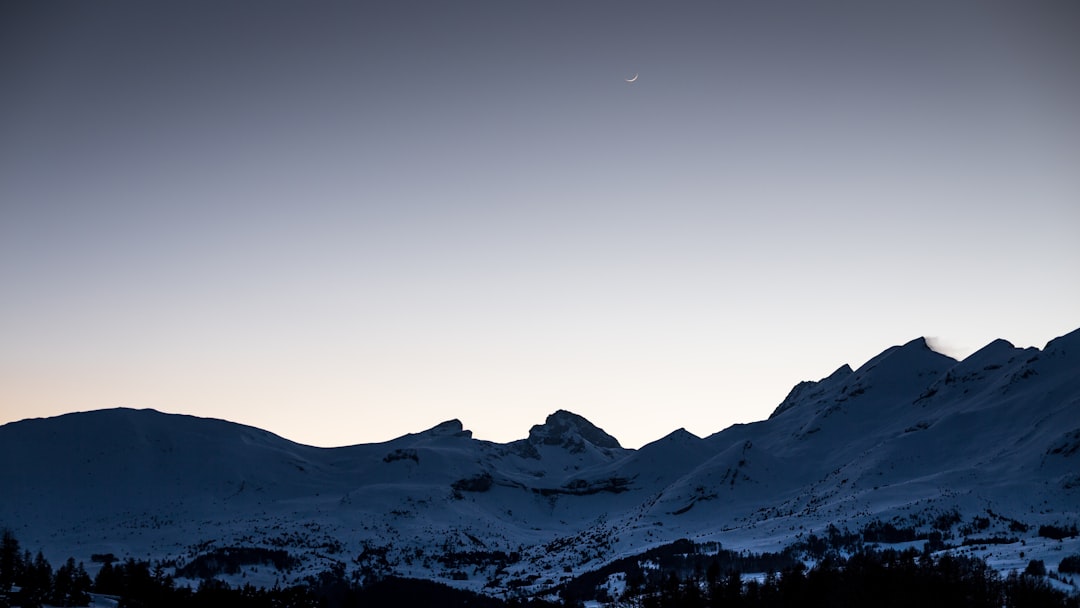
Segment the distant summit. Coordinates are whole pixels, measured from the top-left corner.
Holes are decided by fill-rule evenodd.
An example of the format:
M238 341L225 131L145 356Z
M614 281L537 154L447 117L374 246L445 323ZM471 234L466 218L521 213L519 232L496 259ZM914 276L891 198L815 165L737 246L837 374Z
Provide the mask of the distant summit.
M771 415L770 419L805 404L813 404L809 409L820 410L826 406L842 404L852 405L869 401L878 404L909 403L919 395L926 386L957 364L957 360L932 350L925 338L920 337L899 346L892 346L876 356L854 371L846 363L823 380L801 382L792 389L784 400Z
M472 431L464 429L462 422L457 419L453 419L441 423L420 434L435 437L455 437L472 438Z
M799 403L824 396L829 390L842 384L854 372L848 364L844 364L829 376L818 381L804 381L794 386L785 398L769 417L771 419L786 411Z
M544 424L534 426L530 429L528 441L533 444L569 446L579 444L581 439L599 448L622 449L619 441L581 416L564 410L559 410L547 417Z

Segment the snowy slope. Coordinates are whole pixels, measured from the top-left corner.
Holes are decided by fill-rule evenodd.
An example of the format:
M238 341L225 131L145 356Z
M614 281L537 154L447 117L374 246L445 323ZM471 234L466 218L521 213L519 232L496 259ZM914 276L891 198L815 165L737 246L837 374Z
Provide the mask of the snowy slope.
M1010 534L1024 543L993 545L985 554L1003 569L1023 565L1020 550L1032 557L1075 547L1076 540L1054 541L1037 537L1038 525L1078 523L1080 502L1080 329L1039 349L1019 349L999 339L960 362L933 351L922 338L888 349L856 370L844 365L826 379L798 384L768 420L731 427L704 439L680 430L634 451L620 447L618 441L580 416L559 410L531 429L527 438L504 445L475 440L457 419L384 443L326 449L300 445L258 429L222 421L123 408L17 422L0 427L0 526L12 528L24 544L58 562L70 555L87 562L95 552L186 563L212 548L247 546L288 549L302 564L289 572L252 568L242 575L255 584L287 583L338 562L357 574L390 573L444 579L456 585L495 592L517 587L540 588L615 559L681 538L720 542L728 548L777 549L831 524L856 530L875 520L926 529L934 518L955 511L961 521L947 531L959 542L976 517L991 520L978 535Z

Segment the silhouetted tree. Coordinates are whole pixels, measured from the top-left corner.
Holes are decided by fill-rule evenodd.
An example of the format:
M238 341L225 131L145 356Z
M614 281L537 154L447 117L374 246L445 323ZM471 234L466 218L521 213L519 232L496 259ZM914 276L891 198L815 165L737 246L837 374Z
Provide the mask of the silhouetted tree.
M111 561L107 561L102 566L94 580L93 588L97 593L109 595L119 595L123 589L123 584L122 577L118 569L114 567Z
M736 607L740 606L742 602L743 584L740 571L732 570L728 575L725 581L723 590L720 598L713 598L713 604L727 606Z
M25 608L37 608L50 599L53 573L51 566L40 551L37 555L31 560L24 570L21 580L17 581L21 589L18 599Z
M1060 592L1053 589L1044 578L1017 574L1013 572L1007 578L1005 582L1005 598L1004 607L1009 608L1059 608L1063 606L1077 606L1076 597L1068 598Z
M4 529L0 541L0 591L9 591L21 574L23 567L23 562L18 541L9 529Z
M1062 574L1080 574L1080 554L1074 554L1061 559L1058 568L1058 572Z
M70 558L57 570L53 580L51 595L51 603L58 606L85 606L90 600L88 593L91 586L91 581L82 564L76 565L74 558Z
M1043 560L1037 560L1031 559L1024 571L1024 575L1035 576L1046 576L1046 568Z

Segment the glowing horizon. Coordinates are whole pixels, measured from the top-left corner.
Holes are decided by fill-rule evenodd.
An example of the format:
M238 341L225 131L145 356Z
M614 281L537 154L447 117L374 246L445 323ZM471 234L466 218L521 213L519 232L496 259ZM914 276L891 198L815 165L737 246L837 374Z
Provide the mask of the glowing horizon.
M1021 7L987 2L868 7L821 4L654 6L648 3L357 6L337 3L110 3L11 8L0 74L8 85L0 125L0 422L120 406L221 418L260 427L300 443L326 446L385 441L456 417L481 440L516 440L558 408L576 412L634 448L682 427L701 436L768 416L796 382L817 379L919 336L936 336L948 355L961 358L997 338L1039 348L1080 325L1080 172L1080 8L1048 0Z

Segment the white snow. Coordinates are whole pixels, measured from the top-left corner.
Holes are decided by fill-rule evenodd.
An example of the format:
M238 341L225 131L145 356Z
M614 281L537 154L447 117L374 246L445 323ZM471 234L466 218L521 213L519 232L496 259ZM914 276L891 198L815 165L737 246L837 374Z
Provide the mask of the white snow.
M831 524L856 531L874 519L930 531L933 517L956 509L962 517L949 542L960 545L962 527L983 516L991 523L968 537L1016 537L1020 542L954 549L980 555L1001 571L1022 570L1030 559L1043 559L1052 571L1063 556L1080 551L1079 540L1052 541L1036 536L1040 524L1080 525L1080 330L1053 341L1041 352L996 341L959 363L933 351L920 339L889 349L854 371L845 366L822 381L799 384L769 420L731 427L704 439L679 430L638 450L628 450L590 423L568 412L556 412L524 440L503 445L477 440L456 420L384 443L326 449L300 445L258 429L221 421L122 408L11 423L0 428L0 527L10 527L26 549L43 551L54 564L72 555L94 573L91 554L187 562L206 550L235 546L284 548L300 560L298 569L280 573L265 565L246 569L241 581L264 585L289 584L340 561L351 571L387 572L429 578L480 591L499 593L528 578L530 588L545 587L615 559L684 538L739 550L775 550ZM445 558L472 552L473 562L451 566ZM516 562L498 563L495 552L521 556ZM1029 527L1017 532L1013 520Z

